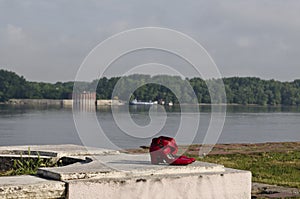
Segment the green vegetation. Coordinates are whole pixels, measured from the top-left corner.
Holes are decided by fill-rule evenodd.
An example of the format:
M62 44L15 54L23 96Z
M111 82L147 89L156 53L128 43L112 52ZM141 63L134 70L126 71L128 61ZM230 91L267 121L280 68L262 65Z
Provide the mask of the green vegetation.
M178 154L183 154L189 157L194 157L198 160L208 162L224 165L226 167L244 170L248 170L252 172L252 181L267 184L279 185L289 187L294 187L300 189L300 142L274 142L272 143L239 144L216 144L208 155L203 158L199 156L199 152L202 145L197 144L189 145L179 145ZM130 149L125 152L132 154L148 153L150 147L143 146L138 149Z
M64 83L58 82L54 84L48 83L36 82L32 82L26 81L24 77L20 77L15 73L4 70L0 70L0 102L4 102L10 99L14 98L19 99L23 98L24 99L62 99L67 98L70 93L72 93L73 87L73 82L68 82Z
M50 167L57 166L57 164L52 162L48 159L42 159L39 154L40 153L36 154L39 156L37 158L31 157L31 153L30 148L28 148L27 157L23 157L23 154L20 155L20 158L16 159L13 160L13 164L11 169L7 171L4 171L0 172L0 176L4 176L23 175L33 175L37 173L38 168L43 167Z
M99 80L95 80L92 82L79 82L78 87L79 91L91 91L95 86L97 93L97 99L108 99L112 98L113 91L117 83L121 90L113 95L124 101L129 97L147 101L151 100L153 101L162 99L167 102L171 101L177 104L179 100L184 103L190 103L193 98L193 94L189 88L189 84L194 91L199 103L211 103L211 97L217 102L221 103L225 101L225 96L218 96L216 94L220 88L219 80L213 79L206 81L199 78L185 79L184 81L181 77L161 75L152 77L148 75L132 75L123 78L117 77L108 78L104 77ZM296 80L292 82L283 82L272 80L263 80L258 78L248 77L233 77L229 78L222 78L225 86L227 103L235 104L283 105L300 105L300 80ZM4 102L12 98L43 99L63 99L70 98L73 91L73 86L74 82L58 82L53 84L49 83L35 82L30 82L19 76L15 73L4 70L0 70L0 102ZM138 87L130 97L126 95L126 89ZM143 82L149 82L149 79L156 84L148 84L141 86ZM208 87L212 89L211 96L208 91ZM168 89L167 87L158 84L168 85Z
M246 154L223 154L209 155L200 160L220 164L222 164L227 167L238 169L246 170L250 170L252 173L253 181L262 183L293 187L300 188L300 151L288 151L284 152L266 152Z

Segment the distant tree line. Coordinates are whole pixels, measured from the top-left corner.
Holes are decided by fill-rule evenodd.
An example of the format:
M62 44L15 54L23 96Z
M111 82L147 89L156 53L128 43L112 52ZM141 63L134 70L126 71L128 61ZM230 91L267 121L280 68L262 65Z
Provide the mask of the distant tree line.
M0 102L4 102L8 100L13 98L18 99L64 99L69 97L72 92L73 88L73 82L65 82L67 83L58 82L54 84L51 83L35 82L26 81L23 76L18 76L16 73L4 70L0 70Z
M167 102L172 101L174 104L179 102L188 103L192 101L195 94L198 103L211 103L213 97L216 102L224 102L225 96L220 96L216 95L220 89L220 79L213 79L205 81L199 78L183 79L177 76L173 76L161 75L157 76L143 75L132 75L125 77L116 77L108 78L104 77L89 83L87 82L76 82L78 91L92 91L92 88L96 88L97 96L98 99L109 99L113 96L122 100L135 99L146 101L154 101L162 99ZM259 78L251 77L232 77L228 78L223 78L226 94L227 103L234 104L240 104L279 105L300 105L300 80L296 80L291 82L282 82L274 80L263 80ZM74 82L61 82L53 83L31 82L13 72L4 70L0 70L0 102L4 102L13 98L40 99L65 99L70 98L73 91ZM136 88L130 96L128 96L128 90ZM154 82L148 84L142 85L146 82ZM210 88L210 93L208 87Z

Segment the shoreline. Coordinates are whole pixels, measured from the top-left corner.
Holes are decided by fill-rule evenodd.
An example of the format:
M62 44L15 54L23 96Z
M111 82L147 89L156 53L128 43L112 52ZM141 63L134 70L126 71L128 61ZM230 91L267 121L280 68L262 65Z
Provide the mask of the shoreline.
M294 141L292 142L272 142L250 143L219 143L214 145L212 151L208 154L206 155L218 155L239 154L259 153L264 152L284 152L288 150L295 150L300 151L300 141ZM201 146L203 146L200 144L193 144L189 146L187 145L179 145L179 151L181 152L185 151L185 153L193 156L197 156ZM140 146L140 148L134 149L125 149L123 150L129 153L148 153L149 147L150 146Z
M42 106L56 105L59 106L72 106L74 100L70 99L8 99L10 100L4 102L0 102L0 105L23 105ZM299 105L286 105L282 104L272 105L268 104L264 105L256 104L247 104L227 103L214 104L208 103L201 103L195 104L184 103L180 104L175 104L172 106L192 106L196 105L201 106L230 106L261 107L300 107ZM128 104L124 101L120 100L104 99L100 99L95 102L97 106L103 106L118 105L120 106Z
M213 145L213 149L208 155L211 153L214 155L217 154L225 154L223 153L218 153L222 150L227 150L231 152L233 153L225 153L227 154L231 154L237 152L237 151L233 149L249 149L246 151L250 151L251 148L256 149L269 149L265 152L269 152L273 151L278 152L283 151L283 149L291 149L295 150L296 149L300 151L300 140L298 141L276 141L272 142L272 141L263 142L247 143L246 142L226 143L208 144L205 146L209 146ZM130 153L148 153L149 146L145 145L142 145L137 148L129 148L123 149L121 150ZM201 148L200 147L205 145L194 143L190 145L181 144L183 145L178 145L179 149L182 150L186 149L186 152L193 151L194 151ZM17 146L15 147L26 146L41 146L62 145L72 145L75 143L65 143L63 144L30 144L8 145L0 145L0 147L10 147ZM261 151L254 150L254 152L259 152ZM85 145L81 145L79 146L83 146ZM277 146L274 148L272 147Z
M199 150L201 145L194 145L188 146L180 145L178 155L184 154L189 157L193 157L200 161L224 165L226 167L242 170L247 170L252 172L252 198L300 198L300 141L297 142L275 142L255 143L247 144L243 143L237 144L216 144L211 152L204 157L199 157ZM134 150L134 149L128 151L128 153L148 153L148 147L143 146L142 148Z
M243 143L239 144L216 144L210 154L203 158L196 157L199 149L200 145L195 144L190 146L182 145L179 146L179 153L184 151L186 156L197 158L200 161L214 163L219 165L223 165L228 168L232 168L240 170L247 170L252 172L252 196L255 198L296 198L300 197L300 178L298 178L300 165L300 142L267 142L263 143L257 143L247 144ZM58 150L65 155L65 152L70 145L65 149L63 145L59 146L58 145L50 146L37 145L32 147L32 151L38 148L45 148L40 151ZM148 146L143 146L139 149L133 149L130 151L120 151L122 152L134 154L141 153L148 153ZM5 154L10 150L17 151L21 149L26 150L26 146L21 147L19 146L3 146ZM77 153L79 146L72 145ZM291 170L295 170L292 173Z

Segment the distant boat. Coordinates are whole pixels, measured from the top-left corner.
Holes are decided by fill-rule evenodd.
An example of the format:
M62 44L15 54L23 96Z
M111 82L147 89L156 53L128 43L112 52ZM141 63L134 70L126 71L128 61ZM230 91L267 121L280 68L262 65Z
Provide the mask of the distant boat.
M149 102L138 101L135 99L129 102L131 103L128 104L133 105L149 105L158 104L156 103L151 101Z

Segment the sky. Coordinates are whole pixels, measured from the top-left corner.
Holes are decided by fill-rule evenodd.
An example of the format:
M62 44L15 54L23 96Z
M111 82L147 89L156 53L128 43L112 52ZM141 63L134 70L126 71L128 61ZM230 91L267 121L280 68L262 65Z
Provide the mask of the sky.
M177 0L162 1L156 0L147 1L133 0L5 0L0 0L0 68L13 71L31 81L55 82L60 81L73 81L80 65L91 50L101 42L111 36L122 31L134 28L153 26L173 29L188 35L197 41L206 49L217 65L222 76L226 77L237 76L253 76L265 79L274 79L282 81L291 81L300 77L300 1L296 0L194 0L187 1Z

